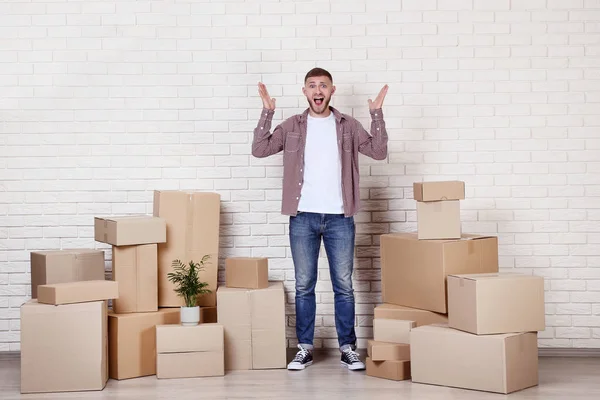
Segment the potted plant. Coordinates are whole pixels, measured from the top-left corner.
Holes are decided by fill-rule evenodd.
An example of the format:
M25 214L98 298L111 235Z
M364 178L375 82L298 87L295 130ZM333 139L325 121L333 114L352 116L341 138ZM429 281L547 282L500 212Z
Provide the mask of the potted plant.
M191 260L187 266L178 259L173 261L172 266L174 271L167 274L168 279L176 286L175 289L179 296L183 297L185 305L181 306L180 313L181 325L188 326L198 325L200 318L200 310L197 304L197 296L211 292L207 287L208 283L199 281L198 273L203 269L205 262L211 257L206 254L198 264Z

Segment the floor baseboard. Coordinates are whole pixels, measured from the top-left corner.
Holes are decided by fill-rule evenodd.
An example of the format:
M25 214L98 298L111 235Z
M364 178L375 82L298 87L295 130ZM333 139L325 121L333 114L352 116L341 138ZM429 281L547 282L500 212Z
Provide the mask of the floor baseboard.
M540 357L562 357L566 358L571 357L579 357L583 358L588 357L600 357L600 348L539 348L538 351ZM20 359L20 351L6 351L4 352L0 352L0 361L7 360ZM315 353L328 354L339 354L339 350L334 348L328 349L324 349L315 349ZM293 356L298 349L293 348L287 349L288 355ZM366 349L357 349L360 354L366 355Z

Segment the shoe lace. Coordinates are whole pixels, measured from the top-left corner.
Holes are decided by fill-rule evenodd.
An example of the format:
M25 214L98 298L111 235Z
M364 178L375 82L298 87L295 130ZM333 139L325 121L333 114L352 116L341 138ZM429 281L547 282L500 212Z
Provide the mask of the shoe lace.
M359 356L359 354L352 350L346 350L345 353L347 357L350 362L356 362L360 361Z
M297 353L293 361L295 362L299 362L303 360L309 353L309 351L298 345L299 350L300 349Z

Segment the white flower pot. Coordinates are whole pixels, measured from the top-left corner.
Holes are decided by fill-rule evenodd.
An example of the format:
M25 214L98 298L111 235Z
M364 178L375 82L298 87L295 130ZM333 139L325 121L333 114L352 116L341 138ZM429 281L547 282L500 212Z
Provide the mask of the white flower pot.
M192 307L188 307L182 306L180 310L180 314L181 324L185 326L193 326L198 325L200 318L200 307L198 306Z

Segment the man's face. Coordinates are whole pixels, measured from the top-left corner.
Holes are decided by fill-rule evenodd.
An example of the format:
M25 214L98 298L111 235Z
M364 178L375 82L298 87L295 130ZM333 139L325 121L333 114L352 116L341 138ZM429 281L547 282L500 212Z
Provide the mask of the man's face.
M316 114L322 114L327 111L332 96L335 91L335 87L327 76L319 76L317 77L311 77L307 79L303 88L303 92L307 99L311 110Z

